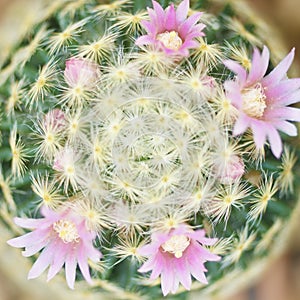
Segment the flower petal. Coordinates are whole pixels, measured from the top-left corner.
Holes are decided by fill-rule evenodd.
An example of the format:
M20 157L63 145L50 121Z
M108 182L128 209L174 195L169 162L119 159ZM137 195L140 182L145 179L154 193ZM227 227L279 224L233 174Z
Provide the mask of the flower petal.
M138 249L138 252L140 255L147 256L155 254L158 250L159 246L157 243L150 243L152 244L148 244L143 246Z
M197 12L192 15L178 27L178 32L181 37L186 37L190 31L191 31L194 26L198 21L202 15L202 12Z
M283 105L285 106L290 105L296 103L300 101L300 89L295 91L291 94L286 96L276 100L276 101L279 105Z
M201 31L206 27L206 25L201 23L196 25L195 25L187 35L186 37L185 35L185 41L190 40L190 39L202 36L205 36L205 33Z
M177 8L176 13L176 19L177 17L178 24L182 23L186 18L188 14L189 6L189 0L183 0L179 5Z
M155 43L155 42L152 37L151 37L148 35L143 35L145 36L140 36L135 42L135 44L139 46L142 45L146 45Z
M236 121L235 126L234 124L233 135L235 136L239 135L245 132L250 125L250 120L245 114L241 113Z
M276 104L277 100L277 99L281 99L287 95L291 94L300 88L300 78L292 78L294 79L289 79L282 81L278 84L266 89L265 91L265 95L266 95L268 99L275 99L271 102L275 104Z
M283 79L286 75L287 72L291 65L294 58L295 52L295 48L293 48L287 56L276 66L272 72L265 77L262 81L263 86L271 86L277 83Z
M262 78L265 74L266 73L269 62L269 52L268 48L265 45L261 56L257 48L254 49L253 57L250 71L247 80L247 86L251 86L255 83L261 80Z
M33 231L35 232L30 232L23 235L19 237L14 238L7 241L8 244L13 247L20 248L29 246L36 243L38 238L38 242L42 237L43 240L44 236L42 235L41 237L39 231Z
M55 249L55 253L54 253L52 262L50 265L50 267L47 276L47 281L50 281L62 268L65 262L65 259L67 251L66 245L62 243L57 243L57 245Z
M76 271L77 263L74 251L72 251L67 255L65 265L66 280L69 287L69 288L74 289L74 285L76 276Z
M268 131L268 137L270 144L271 150L274 155L276 158L280 158L283 148L281 138L278 132L275 128L271 127Z
M86 281L90 284L92 284L92 280L90 274L88 263L88 258L86 254L85 255L84 247L80 247L78 250L78 255L77 260L78 258L78 264L81 272Z
M289 122L285 121L280 121L282 122L276 122L278 123L274 124L276 128L280 130L290 136L297 136L297 127L293 124Z
M291 107L281 107L283 108L274 109L267 112L267 118L271 120L273 119L274 120L278 119L279 120L285 120L296 121L300 122L300 110L299 108Z
M140 22L142 23L141 24L150 36L155 36L157 33L157 29L154 23L149 21L144 20Z
M264 122L256 121L254 122L252 122L251 127L255 144L257 149L262 149L266 141L267 131L266 133L266 128Z
M237 79L240 85L244 85L245 81L246 81L247 73L245 69L239 64L232 60L227 60L223 61L223 64L229 69L237 75Z
M155 258L154 264L153 265L152 272L150 278L152 280L156 279L160 275L166 264L167 263L163 254L159 253L158 253Z
M34 229L40 226L44 219L40 219L24 218L20 218L16 217L15 219L14 217L14 223L19 226L23 228L32 229Z
M161 286L163 295L166 296L173 288L174 283L175 279L175 276L173 268L171 264L166 264L161 274Z
M165 15L165 14L164 10L160 4L156 1L152 0L152 3L154 11L156 15L156 19L158 20L162 20L163 22Z
M28 257L33 255L40 251L43 247L44 248L48 243L47 239L48 240L47 236L39 242L37 242L31 245L26 247L25 250L26 251L22 251L22 255L25 257Z
M165 29L168 31L176 30L177 25L176 22L176 13L173 2L166 10L165 14L164 25Z
M205 274L200 267L195 264L190 264L190 269L192 276L200 282L206 284L208 284L208 282L206 278Z
M185 289L190 290L192 281L190 271L184 258L179 258L181 259L176 259L175 264L175 269L177 277L182 284L185 288Z
M33 265L28 274L28 279L32 279L36 278L42 274L51 263L52 262L53 254L54 252L55 254L55 250L53 246L53 245L49 244L42 252Z
M155 265L155 258L149 258L138 270L139 272L144 273L149 271L153 269L154 269Z

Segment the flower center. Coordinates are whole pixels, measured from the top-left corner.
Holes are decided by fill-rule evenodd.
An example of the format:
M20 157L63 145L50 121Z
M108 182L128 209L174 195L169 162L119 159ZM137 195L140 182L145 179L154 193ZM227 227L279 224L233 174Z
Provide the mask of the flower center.
M174 31L168 32L170 31L166 31L163 33L161 33L157 35L157 40L163 43L164 46L169 49L177 51L181 46L182 44L182 39L179 37L178 32Z
M183 253L188 246L190 245L190 241L189 238L184 235L174 235L167 241L163 244L162 245L163 250L172 254L174 254L175 257L178 258L182 257Z
M257 84L254 88L244 89L242 92L242 98L243 102L242 107L243 110L248 116L256 118L260 118L263 116L265 109L267 106L265 101L266 97L260 84Z
M62 240L65 243L75 242L79 242L80 237L79 237L77 229L74 223L66 220L59 220L53 224L53 228L54 230Z

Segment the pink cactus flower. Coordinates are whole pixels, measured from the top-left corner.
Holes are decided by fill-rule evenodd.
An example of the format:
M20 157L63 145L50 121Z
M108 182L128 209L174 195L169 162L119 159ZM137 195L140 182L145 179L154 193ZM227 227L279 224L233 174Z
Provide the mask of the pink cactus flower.
M90 89L94 88L95 84L99 78L99 66L95 63L89 60L85 59L74 58L70 58L70 59L66 61L66 67L64 72L64 76L66 81L69 86L74 88L78 87Z
M7 242L11 246L19 248L25 247L25 251L22 252L23 256L28 257L33 255L43 249L40 255L33 265L28 275L28 279L32 279L39 276L50 266L47 279L48 281L54 277L60 270L65 265L66 280L69 287L73 290L76 274L77 263L82 274L87 282L92 283L88 263L88 259L97 262L101 258L102 254L93 246L93 242L96 236L95 232L91 231L87 228L85 219L81 216L77 215L69 208L57 212L43 206L40 211L44 217L39 219L31 219L15 218L15 223L24 228L33 229L33 231L12 239Z
M248 72L240 65L234 61L228 60L224 62L225 66L236 74L236 79L225 82L225 88L227 96L232 102L233 106L238 110L238 117L234 127L233 134L238 135L243 133L250 127L253 133L255 145L259 149L263 147L267 139L269 139L271 150L275 157L279 158L282 152L282 142L278 130L279 130L291 136L297 136L297 131L296 126L287 121L300 121L300 110L296 108L287 106L299 102L300 96L300 78L290 79L287 78L287 72L294 58L294 49L286 56L272 72L265 76L269 62L269 49L265 47L260 55L258 48L254 50L250 71Z
M46 125L46 127L50 127L59 131L64 129L66 126L66 120L64 112L60 109L53 109L46 114L44 118L44 122Z
M140 37L136 40L136 45L152 45L156 48L160 49L170 56L178 56L185 57L189 55L189 49L197 48L198 44L194 39L205 35L202 31L205 27L205 25L201 23L197 24L202 14L200 11L187 18L189 7L189 0L185 0L180 3L176 11L173 3L164 10L159 3L153 0L153 9L148 8L148 10L150 21L141 21L141 23L147 32L147 34Z
M231 184L237 181L244 175L245 171L245 166L243 161L240 157L236 155L232 155L226 164L222 165L215 166L216 172L216 174L218 178L222 184Z
M75 155L73 149L69 148L65 148L63 149L55 155L52 167L53 169L54 170L60 172L65 172L67 168L74 165L75 159Z
M148 257L148 260L143 264L139 270L139 272L147 272L152 270L150 279L155 279L161 276L161 286L164 297L170 292L175 293L180 283L188 290L190 290L191 284L191 275L199 281L203 283L207 284L207 280L204 273L207 271L204 265L205 261L216 261L220 260L220 257L212 253L207 249L202 246L205 245L213 245L218 239L206 238L204 230L193 230L186 224L180 224L177 228L171 229L168 233L162 232L156 232L151 235L151 243L141 247L138 252L143 256Z

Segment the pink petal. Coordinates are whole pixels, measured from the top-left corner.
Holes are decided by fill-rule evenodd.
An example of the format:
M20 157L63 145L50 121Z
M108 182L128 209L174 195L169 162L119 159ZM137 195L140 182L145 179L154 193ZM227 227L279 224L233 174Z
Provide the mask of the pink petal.
M185 40L187 40L198 37L203 36L205 36L205 33L201 31L207 26L204 24L197 24L199 25L195 25L192 29L187 35L186 37L185 35Z
M183 234L184 235L188 233L192 233L191 229L190 228L190 227L185 224L180 224L179 226L171 231L171 235L173 236L174 235L179 235ZM168 239L170 237L169 235Z
M260 54L257 48L254 49L254 51L251 68L247 79L247 86L250 86L257 82L261 80L265 73L266 73L269 62L269 52L268 48L264 45L262 56Z
M167 263L165 258L163 254L160 253L156 255L155 260L153 266L152 272L150 278L152 280L156 279L160 275L166 264Z
M82 239L81 241L83 244L84 249L85 253L92 261L97 262L101 259L102 255L102 253L94 247L91 240L84 240L84 235L81 235Z
M292 121L300 121L300 110L299 108L289 107L284 107L282 108L274 109L267 112L267 117L270 119L289 120Z
M43 216L50 220L54 220L54 222L60 218L60 214L56 212L55 212L46 206L45 205L41 207L40 211Z
M247 73L245 69L240 65L234 61L230 60L226 60L222 62L226 67L236 74L237 74L237 79L240 84L240 85L244 85L245 81L246 81Z
M176 17L179 24L183 22L186 18L188 14L189 6L189 0L183 0L179 5L177 8L176 13Z
M280 157L283 149L282 150L282 146L283 148L281 138L278 132L275 128L271 127L268 131L268 137L270 144L271 150L275 157L278 158Z
M46 230L42 231L37 230L32 232L27 233L22 236L11 239L8 241L7 242L9 245L15 247L20 248L30 246L34 244L39 243L42 239L43 241L46 235L47 238L47 234L45 234Z
M169 292L173 290L173 287L175 279L175 275L174 273L173 266L169 264L166 264L161 274L161 286L163 295L166 296Z
M169 52L170 55L177 55L183 57L187 57L189 56L189 52L187 48L186 47L182 47L177 51L172 51L174 50L169 51L165 51L166 53Z
M242 108L243 102L240 90L239 83L235 81L226 81L224 84L224 86L226 93L227 98L231 100L231 104L236 108L241 110Z
M179 26L178 31L180 36L184 39L192 29L193 27L198 21L202 15L202 13L200 12L196 13L195 13L189 17L186 21Z
M77 256L78 262L78 264L82 274L85 279L88 283L92 284L92 280L90 275L88 263L88 259L84 252L84 248L82 246L79 250L78 257Z
M155 42L152 37L151 37L148 35L143 35L145 36L140 36L135 42L136 45L146 45L153 44Z
M263 86L271 86L277 83L283 79L286 75L287 72L291 65L294 58L295 52L295 48L293 48L289 54L276 66L272 72L265 77L262 81Z
M174 295L179 287L179 281L177 277L175 276L174 275L174 279L173 286L171 291L172 295L173 293Z
M265 91L265 95L270 99L274 98L274 102L273 100L272 102L276 103L276 100L284 97L289 94L293 93L294 92L300 88L300 78L296 78L292 79L288 79L283 81L278 84L266 89Z
M16 217L15 219L14 217L14 223L19 226L23 228L32 229L39 227L41 223L45 219L41 219L21 218Z
M149 21L144 20L140 22L142 23L141 24L145 29L149 35L154 36L157 34L157 29L154 23Z
M198 241L204 238L205 234L205 230L201 229L194 231L189 233L188 236L193 239L195 240L199 240Z
M190 267L190 269L192 276L200 282L206 284L208 284L208 282L206 278L205 274L200 267L195 264L191 264Z
M32 238L33 233L31 232L22 236L11 239L7 241L7 244L13 247L20 248L27 246L27 244L30 244L36 239Z
M185 288L185 289L190 290L192 281L189 269L184 258L179 258L181 259L176 259L175 264L175 268L177 277L182 284Z
M197 240L203 245L211 246L215 244L218 240L217 238L204 238Z
M66 249L65 245L62 243L57 243L57 246L54 254L53 259L48 272L47 277L47 281L50 281L62 268L65 262L66 252L67 252Z
M26 251L22 251L22 255L25 257L28 257L33 255L40 251L43 248L47 245L48 241L47 242L47 237L46 237L39 242L36 242L36 243L26 247L25 250Z
M176 29L177 26L176 21L176 13L173 2L166 10L164 22L164 26L167 31L171 31Z
M41 275L46 269L50 264L52 260L53 254L54 252L55 254L55 250L54 248L52 243L52 245L50 244L49 246L44 249L33 265L28 274L28 279L33 279Z
M180 49L180 50L185 49L190 49L195 48L200 44L196 41L192 40L186 40L182 45Z
M300 101L300 90L296 90L290 95L288 95L279 99L276 99L276 103L277 101L279 105L283 105L285 106L296 103Z
M148 244L143 246L138 249L138 253L143 256L146 256L153 255L158 251L159 245L156 243L150 243L152 244Z
M155 264L155 258L149 258L138 270L139 272L144 273L152 270L153 268L154 270Z
M157 25L157 15L154 9L147 7L147 11L150 19L150 23L154 23L152 24ZM142 20L141 22L143 22Z
M156 13L156 18L159 20L164 20L165 14L164 10L161 5L157 2L153 0L152 0L152 4L154 9L155 15Z
M193 241L191 243L184 253L186 258L189 265L196 265L204 271L206 271L206 269L204 265L205 258L203 257L202 256L202 249L203 249L197 242Z
M203 247L199 244L197 242L193 242L191 247L195 253L198 253L198 256L202 259L200 260L211 261L219 261L221 257L211 252L207 249Z
M256 121L254 122L252 122L251 127L254 139L255 144L257 149L261 149L264 145L266 141L266 134L267 136L266 128L266 124L265 126L264 122Z
M68 284L69 288L74 289L74 285L76 276L76 270L77 264L75 254L73 250L72 252L68 253L67 258L66 256L65 268L67 284Z
M250 119L245 114L241 113L238 118L234 126L233 133L234 136L240 135L246 131L250 124Z
M285 121L280 121L282 122L276 122L278 123L274 124L276 128L280 130L290 136L297 136L297 127L293 124L289 122Z

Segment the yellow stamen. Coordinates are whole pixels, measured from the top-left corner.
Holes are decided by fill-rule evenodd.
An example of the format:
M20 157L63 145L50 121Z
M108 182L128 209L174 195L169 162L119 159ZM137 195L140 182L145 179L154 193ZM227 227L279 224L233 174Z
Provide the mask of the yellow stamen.
M170 31L166 31L163 33L161 33L157 35L157 40L161 41L166 48L177 51L181 46L182 44L183 43L181 38L179 37L178 32L174 31L168 32Z
M183 253L190 244L190 239L184 235L174 235L162 245L163 250L172 254L177 258L178 258L182 257Z
M265 101L266 97L264 93L260 84L248 89L244 89L242 92L242 98L243 102L242 107L243 110L248 116L256 118L260 118L262 117L267 106Z
M80 237L78 234L77 228L76 227L74 223L66 220L59 220L53 224L53 228L54 230L58 235L61 240L65 243L75 242L79 242Z

